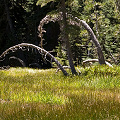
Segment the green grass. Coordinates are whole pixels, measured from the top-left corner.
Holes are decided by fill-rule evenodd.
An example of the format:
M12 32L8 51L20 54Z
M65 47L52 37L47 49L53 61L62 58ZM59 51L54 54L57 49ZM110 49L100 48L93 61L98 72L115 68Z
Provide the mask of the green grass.
M75 76L71 75L66 78L61 72L55 73L56 69L43 70L39 70L24 68L12 68L8 70L1 70L0 73L0 120L119 120L120 118L120 67L114 65L114 68L110 68L106 66L92 66L94 67L80 68L81 72L80 76Z

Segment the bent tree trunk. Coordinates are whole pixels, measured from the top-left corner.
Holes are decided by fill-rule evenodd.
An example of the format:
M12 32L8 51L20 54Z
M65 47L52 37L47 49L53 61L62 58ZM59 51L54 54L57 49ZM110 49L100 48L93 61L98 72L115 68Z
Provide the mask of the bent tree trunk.
M103 53L100 45L94 33L90 27L85 21L81 20L80 21L80 22L88 32L91 38L97 49L98 59L100 64L106 64L105 61Z
M66 46L68 57L70 67L73 74L76 74L76 69L75 71L74 65L72 59L72 55L70 47L70 45L67 33L67 22L69 22L69 24L74 25L81 27L81 25L87 30L92 40L92 41L95 45L97 49L98 58L99 62L99 64L106 64L102 50L98 40L97 39L93 31L90 27L85 21L81 20L76 17L74 17L71 15L67 14L65 8L64 10L65 6L65 1L63 0L61 0L61 4L62 4L61 8L62 14L60 12L59 16L53 17L49 15L48 14L45 18L44 17L40 23L39 27L38 28L39 31L41 31L41 29L43 26L43 25L48 23L48 21L53 21L51 22L59 21L63 21L63 27L62 25L64 37L66 44ZM65 18L70 16L72 18L67 20L67 18ZM40 35L41 37L41 34Z
M98 58L99 62L99 64L106 64L105 61L103 53L100 45L99 42L96 37L93 31L90 27L84 20L80 20L79 18L75 17L76 18L72 17L75 22L76 20L75 24L74 22L71 24L74 24L80 27L82 25L88 32L92 40L92 41L95 45L97 49ZM77 23L76 24L76 22L77 22Z
M27 50L27 46L29 49L29 47L35 49L37 49L40 54L44 54L46 60L46 56L50 57L52 61L54 61L61 70L66 77L68 74L66 71L56 58L44 49L41 48L35 45L27 43L22 43L17 45L16 45L9 48L0 55L0 59L3 59L1 58L5 57L5 55L9 53L11 51L12 52L17 50L20 49L22 50L25 49L24 47L26 47Z

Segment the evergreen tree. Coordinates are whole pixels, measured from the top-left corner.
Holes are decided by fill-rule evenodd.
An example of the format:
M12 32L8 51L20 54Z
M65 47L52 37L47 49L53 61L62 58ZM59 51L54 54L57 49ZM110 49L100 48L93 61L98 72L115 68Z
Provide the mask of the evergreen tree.
M119 63L119 53L118 55L120 48L120 32L119 30L120 18L119 14L116 9L115 2L116 1L108 0L99 0L101 1L95 0L85 0L87 1L82 1L82 5L79 1L76 8L73 7L71 11L78 15L80 19L82 19L86 21L90 26L93 30L97 36L98 39L101 45L104 52L105 56L108 61L113 62L117 64ZM80 33L78 37L76 38L81 40L81 43L77 42L78 43L77 46L74 45L74 44L72 45L74 49L74 46L78 49L80 45L82 50L83 48L84 50L84 54L81 53L81 50L80 52L82 56L82 59L85 59L86 57L95 58L97 57L96 54L95 50L93 46L94 46L91 42L91 38L89 38L85 30L80 30ZM76 31L76 35L78 34ZM72 37L71 39L73 39ZM79 33L79 30L78 31Z
M72 73L72 74L76 74L77 73L74 66L72 56L71 50L70 46L69 39L67 32L67 24L66 11L65 0L60 0L60 4L59 8L62 13L63 19L63 35L66 47L68 56L69 63ZM39 0L37 4L40 4L41 3L44 5L45 2L45 4L51 1L52 0L44 0L44 2L44 4L43 2L43 1Z

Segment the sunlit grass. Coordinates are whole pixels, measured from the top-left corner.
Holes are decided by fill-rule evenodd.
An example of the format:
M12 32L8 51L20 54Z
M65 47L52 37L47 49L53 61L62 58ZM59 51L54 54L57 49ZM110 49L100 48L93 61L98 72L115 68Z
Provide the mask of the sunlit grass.
M11 120L15 119L19 120L23 119L36 120L42 119L47 120L95 120L99 119L101 120L106 119L104 120L120 119L120 67L114 65L114 68L110 68L106 66L94 66L87 68L78 68L81 70L81 74L79 76L75 76L69 75L71 76L65 77L61 72L55 73L55 69L40 70L25 68L12 68L8 70L1 70L0 73L0 120Z

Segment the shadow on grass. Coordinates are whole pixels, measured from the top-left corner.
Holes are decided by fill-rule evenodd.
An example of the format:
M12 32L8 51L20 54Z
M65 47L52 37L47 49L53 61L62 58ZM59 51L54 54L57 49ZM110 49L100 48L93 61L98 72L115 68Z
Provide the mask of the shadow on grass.
M38 102L26 103L14 103L11 101L1 102L0 105L0 119L5 120L99 120L97 119L102 120L118 120L120 117L120 103L118 98L116 98L116 95L112 95L115 93L109 93L105 95L104 92L97 92L89 91L88 94L67 94L65 95L69 98L70 102L65 104L66 105L47 104L37 103Z

